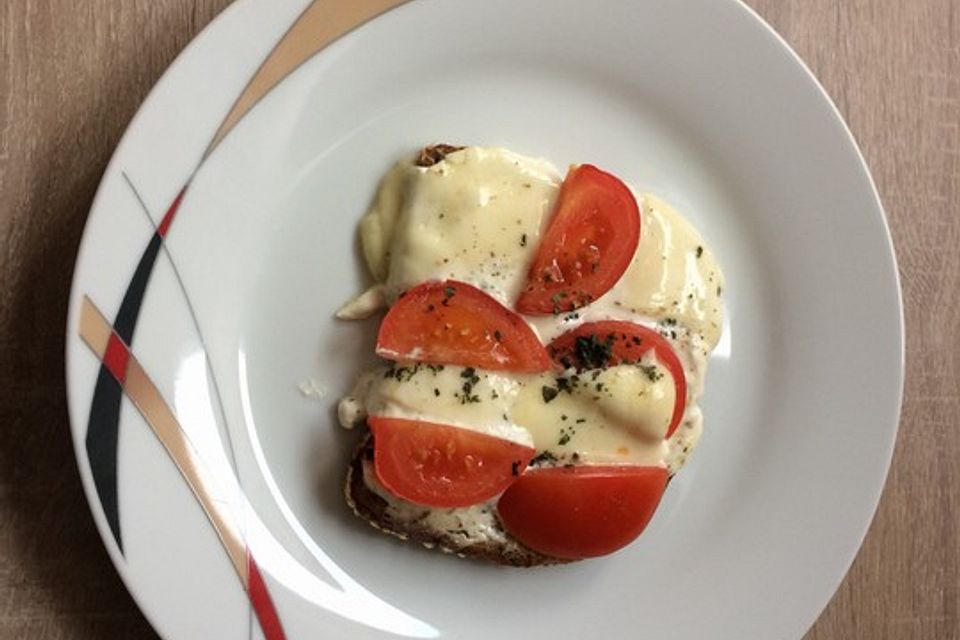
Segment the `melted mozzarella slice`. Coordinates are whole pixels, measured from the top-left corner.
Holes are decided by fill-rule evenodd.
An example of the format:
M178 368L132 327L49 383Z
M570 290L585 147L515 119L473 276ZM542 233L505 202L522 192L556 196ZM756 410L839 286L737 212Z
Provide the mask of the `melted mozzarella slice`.
M672 416L675 394L673 378L651 357L638 365L621 365L607 369L560 376L548 373L517 375L452 366L441 367L422 365L396 366L366 375L352 395L343 401L340 414L352 421L366 415L377 415L453 425L535 447L548 461L569 462L574 461L668 465L669 443L663 439Z
M697 230L670 206L654 196L647 194L642 197L642 227L641 240L630 266L612 290L599 301L602 306L611 305L625 309L629 312L661 320L669 318L696 334L700 334L711 350L715 347L720 335L722 323L722 306L719 300L724 283L722 274L711 250L706 246Z
M602 370L588 371L558 379L544 376L524 386L511 413L513 420L531 432L537 452L547 452L548 461L554 458L561 462L618 463L666 465L670 447L664 439L674 409L675 391L673 379L665 368L650 363L641 365L621 365Z
M503 438L528 446L534 445L530 433L510 421L509 412L523 384L520 378L458 366L435 366L411 364L406 366L397 365L386 370L375 372L361 381L352 397L359 399L366 415L378 415L452 425Z
M560 176L548 162L522 157L507 150L470 147L449 155L441 162L429 167L417 167L408 160L400 163L383 179L374 205L361 222L361 237L366 259L373 275L385 283L388 300L393 300L402 291L427 280L454 279L469 283L487 292L509 307L519 294L559 188Z

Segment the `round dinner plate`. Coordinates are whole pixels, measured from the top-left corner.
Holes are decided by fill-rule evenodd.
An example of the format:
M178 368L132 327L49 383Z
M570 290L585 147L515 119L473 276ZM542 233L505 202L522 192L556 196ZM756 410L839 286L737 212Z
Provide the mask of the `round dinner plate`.
M572 638L769 639L802 637L835 591L862 541L880 495L893 449L902 391L903 325L896 263L881 204L853 137L820 86L787 45L746 6L733 0L372 1L239 0L198 37L170 68L137 114L106 171L87 224L73 280L66 343L70 419L81 475L99 529L122 579L163 638ZM371 358L375 323L338 323L332 313L367 282L357 250L356 226L385 170L399 158L431 142L501 146L562 165L592 162L671 202L700 229L725 269L728 322L706 379L704 438L641 539L610 557L558 567L518 570L462 560L385 537L351 514L342 499L342 480L356 435L336 426L333 405Z

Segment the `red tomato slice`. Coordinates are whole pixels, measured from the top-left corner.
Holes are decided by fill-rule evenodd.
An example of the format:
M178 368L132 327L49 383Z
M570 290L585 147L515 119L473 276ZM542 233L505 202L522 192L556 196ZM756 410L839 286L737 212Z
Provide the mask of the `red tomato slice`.
M567 312L584 306L606 293L620 278L629 265L639 242L641 225L638 205L630 189L619 179L591 165L580 165L569 172L563 183L553 216L536 254L525 288L516 304L517 311L528 314L545 314Z
M501 521L508 532L533 550L560 559L579 559L609 554L629 544L644 530L660 502L668 477L667 470L657 467L619 466L577 466L569 468L560 467L531 470L508 488L498 502L497 508Z
M505 370L519 372L539 372L552 368L552 362L534 332L520 317L483 292L465 283L449 280L442 282L427 282L405 292L388 312L380 327L376 351L381 357L395 360L471 366L489 370Z
M392 494L411 502L429 507L450 508L474 505L501 493L520 476L535 453L534 449L500 438L457 427L412 420L370 416L368 422L374 437L374 467L378 479Z
M669 439L682 419L686 406L687 386L683 367L669 342L656 331L634 323L619 321L598 321L584 324L556 338L547 348L549 355L564 368L574 367L579 370L603 368L639 361L649 350L653 349L659 362L668 369L674 380L676 397L673 415L666 434Z

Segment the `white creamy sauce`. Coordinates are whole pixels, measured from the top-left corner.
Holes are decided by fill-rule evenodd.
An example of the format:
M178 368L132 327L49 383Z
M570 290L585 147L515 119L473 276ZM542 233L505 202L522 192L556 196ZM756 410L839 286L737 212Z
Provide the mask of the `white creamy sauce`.
M381 485L371 463L365 462L363 466L363 475L365 483L371 490L386 502L390 519L407 525L416 524L432 531L442 531L452 535L462 536L463 545L489 542L497 544L505 544L508 538L495 515L495 500L489 501L466 507L450 508L433 508L421 506L404 500L394 495Z
M339 407L340 421L348 427L374 415L424 420L462 427L532 446L562 462L627 463L666 466L672 474L683 465L702 433L702 417L697 401L702 393L707 357L720 338L724 279L713 255L696 230L665 202L647 193L636 196L641 210L641 239L629 267L615 286L585 309L553 316L523 316L544 343L588 321L624 320L655 328L669 340L683 364L688 387L684 420L668 440L663 440L672 414L675 390L671 375L648 354L643 365L656 367L659 377L646 375L637 364L579 373L584 384L545 401L543 388L557 388L557 373L523 374L474 370L469 396L464 400L464 367L395 367L389 376L386 369L365 374ZM410 160L400 162L383 178L374 204L361 223L361 236L366 262L379 284L345 305L337 314L343 318L365 318L392 302L401 292L424 281L456 279L483 289L508 308L514 308L561 185L561 176L549 163L501 149L471 147L452 153L432 167L418 167Z

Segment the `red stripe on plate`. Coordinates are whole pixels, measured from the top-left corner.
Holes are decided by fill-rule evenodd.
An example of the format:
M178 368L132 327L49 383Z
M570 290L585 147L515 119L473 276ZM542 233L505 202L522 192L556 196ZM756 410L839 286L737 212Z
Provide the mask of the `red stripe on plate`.
M103 363L121 385L125 381L130 354L126 346L115 333L111 333L103 358Z
M256 563L248 549L247 557L248 561L248 594L266 640L285 640L285 634L271 597Z
M166 213L160 224L157 228L157 232L162 239L166 235L178 210L188 186L184 186L176 197Z

